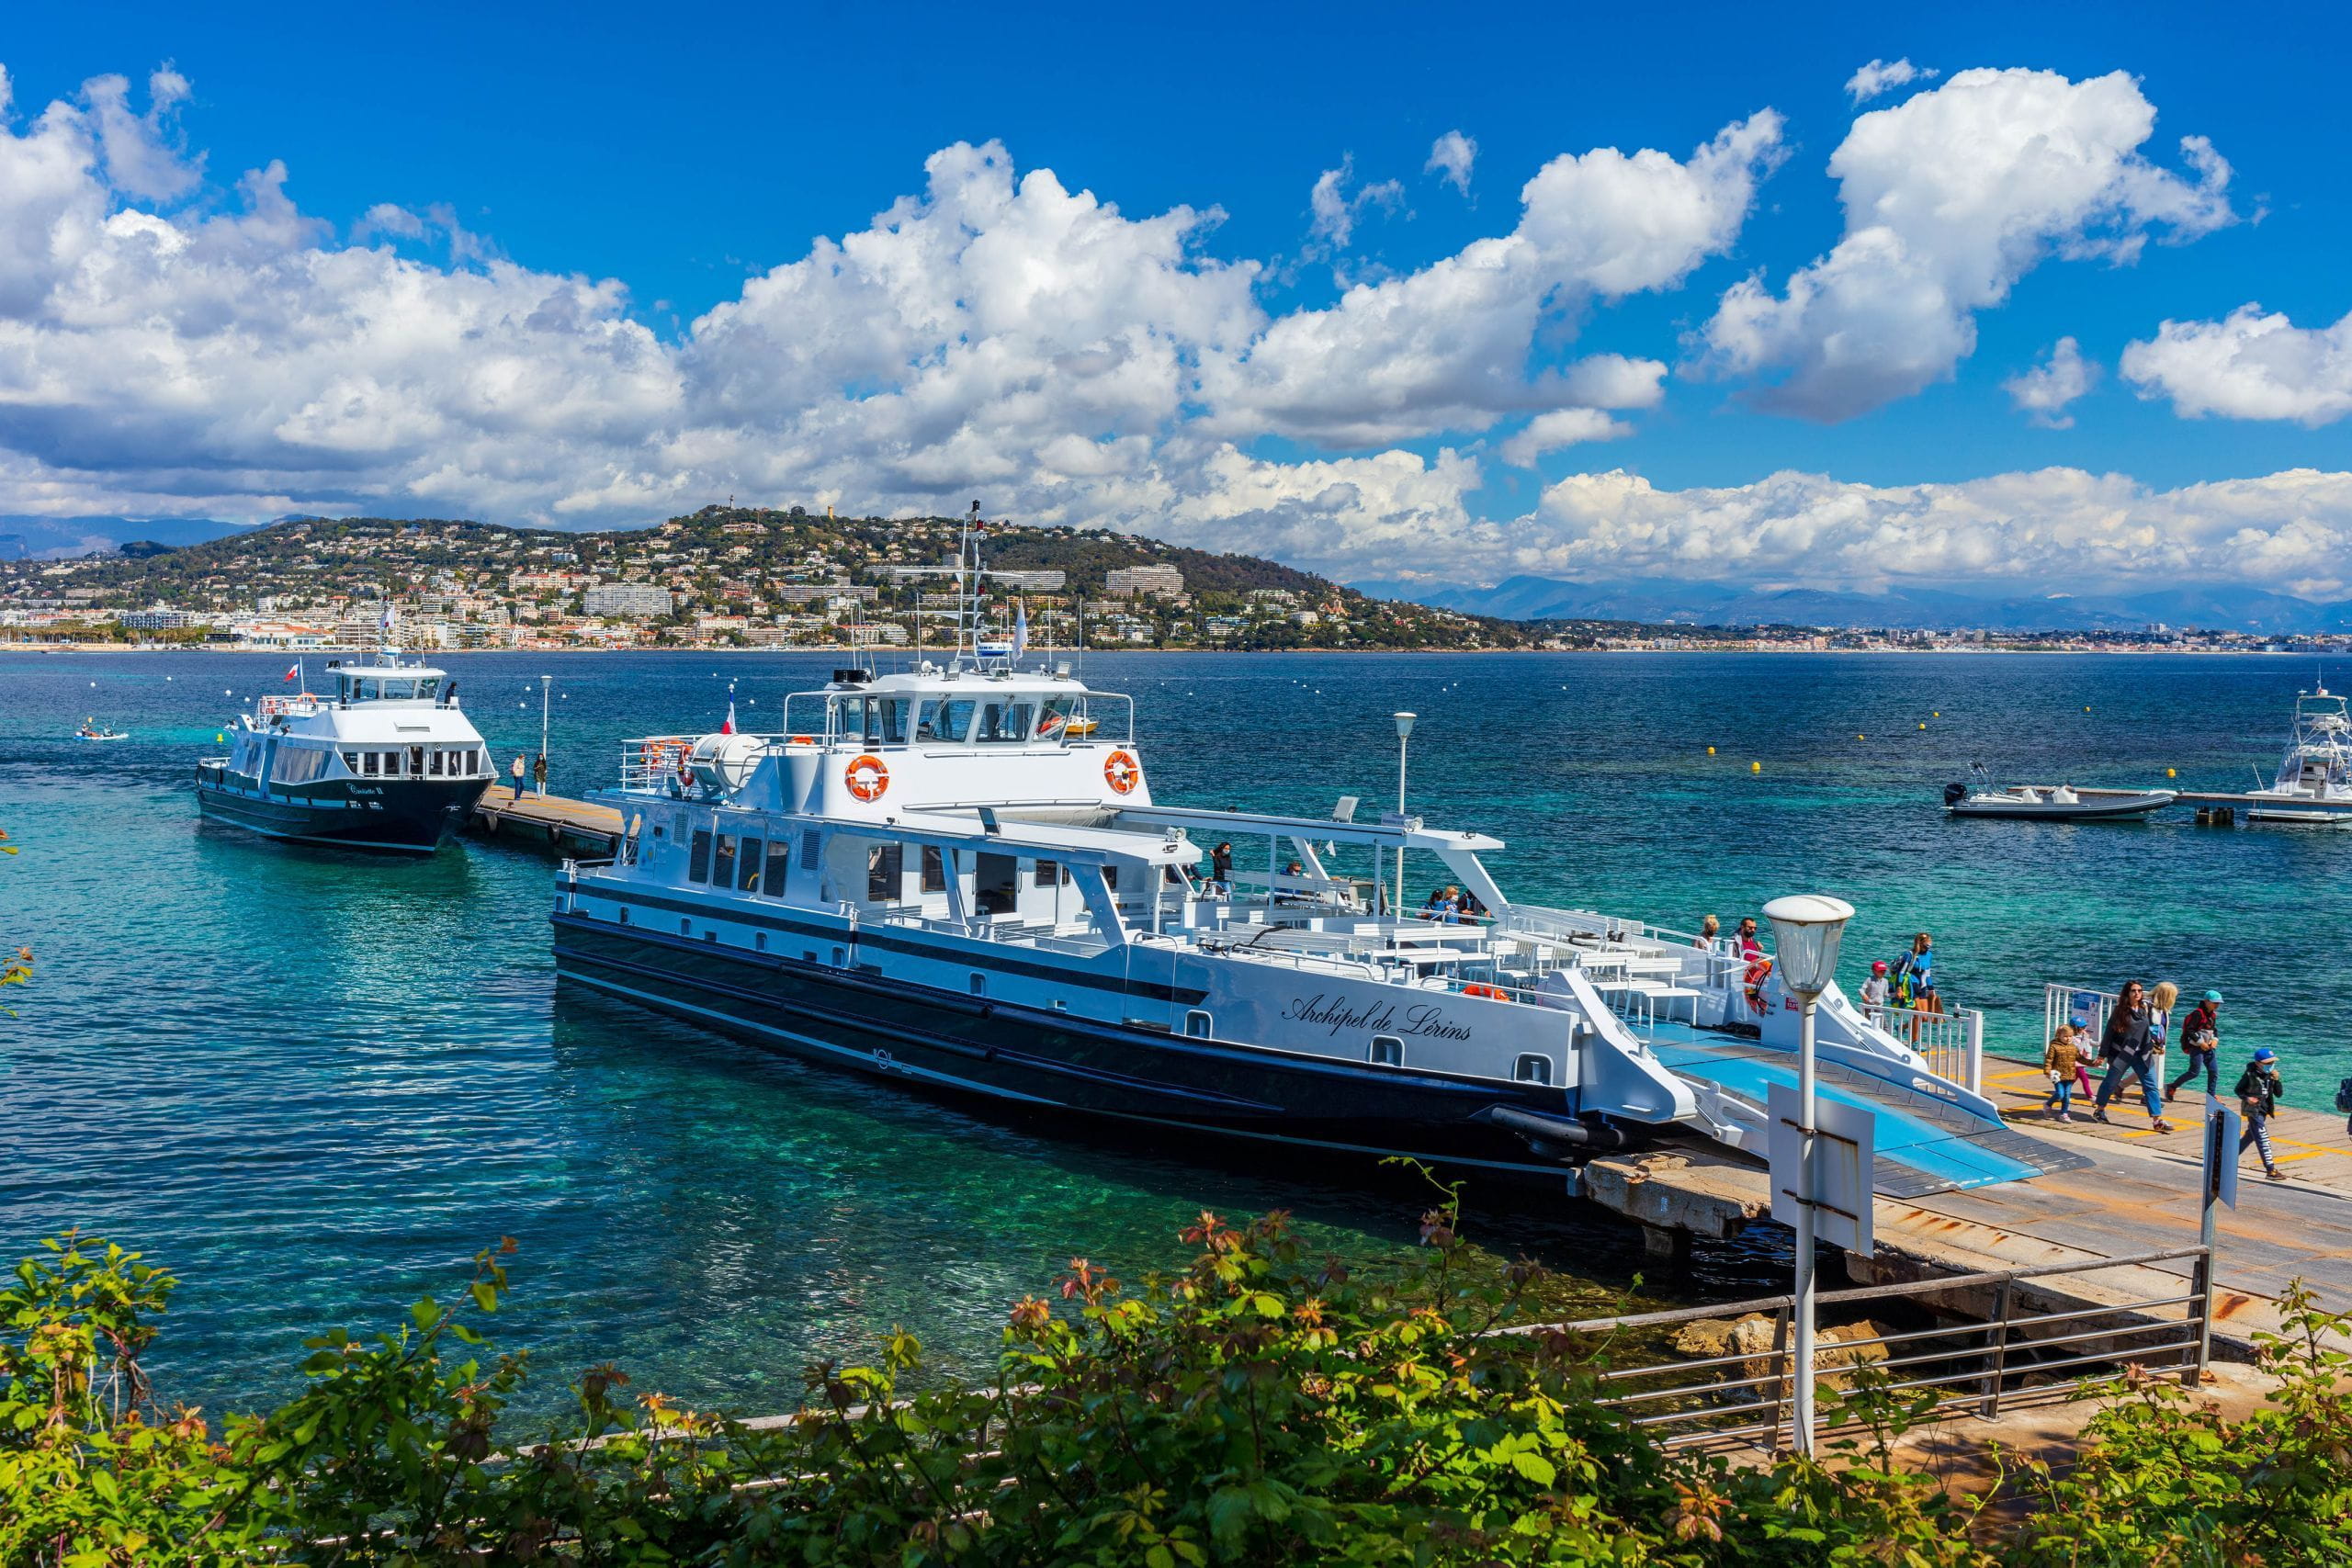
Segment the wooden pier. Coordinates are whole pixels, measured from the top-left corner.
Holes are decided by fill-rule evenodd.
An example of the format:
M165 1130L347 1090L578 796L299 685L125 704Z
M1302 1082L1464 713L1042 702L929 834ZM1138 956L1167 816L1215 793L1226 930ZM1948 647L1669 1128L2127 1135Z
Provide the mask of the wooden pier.
M468 829L474 836L558 851L576 851L605 857L616 852L626 827L619 813L608 807L560 796L536 795L527 788L518 793L507 785L493 784L476 803Z
M2019 1134L2060 1139L2091 1157L2093 1166L2018 1182L1912 1199L1874 1200L1875 1256L1848 1258L1848 1271L1860 1283L1892 1283L2129 1256L2198 1243L2202 1097L2186 1092L2173 1107L2173 1134L2155 1134L2137 1099L2109 1104L2110 1125L2089 1122L2085 1100L2071 1123L2056 1123L2040 1109L2049 1082L2037 1065L1988 1059L1985 1089ZM2270 1131L2287 1182L2266 1180L2251 1150L2244 1159L2238 1208L2220 1213L2213 1352L2224 1359L2251 1359L2255 1333L2279 1327L2278 1300L2291 1280L2302 1279L2335 1312L2352 1308L2352 1139L2341 1116L2283 1107ZM1765 1168L1729 1151L1690 1146L1596 1157L1578 1174L1577 1193L1643 1225L1656 1252L1672 1256L1694 1235L1726 1239L1770 1213L1770 1190ZM2149 1299L2170 1284L2185 1294L2191 1265L2186 1260L2071 1276L2051 1300L2066 1308ZM1957 1314L1980 1315L1987 1303L1959 1299L1948 1304Z

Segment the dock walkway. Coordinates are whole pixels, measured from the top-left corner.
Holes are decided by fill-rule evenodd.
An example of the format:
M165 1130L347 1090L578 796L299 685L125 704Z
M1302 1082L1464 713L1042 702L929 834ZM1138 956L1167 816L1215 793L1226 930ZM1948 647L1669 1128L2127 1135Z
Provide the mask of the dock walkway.
M527 788L518 793L510 786L494 783L477 802L469 824L469 831L479 837L533 843L551 850L572 849L606 856L616 851L626 827L619 813L608 807L560 796L536 795Z
M2088 1156L2088 1166L1990 1187L1874 1201L1875 1257L1848 1262L1856 1279L1875 1283L2124 1256L2197 1242L2202 1096L2182 1095L2171 1135L2157 1134L2138 1106L2110 1105L2111 1124L2050 1122L2039 1110L2048 1084L2037 1066L2002 1061L1985 1082L2017 1134ZM2301 1279L2335 1312L2352 1307L2352 1142L2341 1117L2290 1108L2274 1126L2274 1145L2290 1181L2267 1182L2250 1151L2244 1161L2238 1207L2218 1216L2215 1354L2240 1360L2251 1357L2255 1332L2279 1326L2278 1299L2291 1280ZM1641 1224L1661 1243L1690 1235L1726 1238L1770 1213L1769 1181L1761 1166L1726 1151L1695 1147L1602 1156L1585 1167L1577 1188L1583 1196ZM2119 1269L2072 1284L2070 1300L2084 1306L2151 1295L2171 1272L2185 1291L2188 1263Z

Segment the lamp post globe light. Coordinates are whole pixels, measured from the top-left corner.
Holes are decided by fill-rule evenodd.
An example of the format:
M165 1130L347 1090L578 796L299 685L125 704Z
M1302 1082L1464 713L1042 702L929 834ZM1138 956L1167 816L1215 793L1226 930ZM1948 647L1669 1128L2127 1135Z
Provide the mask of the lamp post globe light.
M1407 758L1410 736L1418 715L1409 711L1399 711L1392 714L1399 741L1399 764L1397 814L1401 819L1406 812ZM1405 891L1404 881L1405 847L1401 840L1396 855L1395 912L1398 919L1403 918Z
M1821 895L1793 895L1771 900L1762 910L1774 931L1776 967L1782 984L1800 1002L1799 1092L1799 1167L1796 1176L1794 1388L1792 1413L1792 1443L1797 1452L1810 1456L1814 1450L1815 1345L1816 1311L1815 1276L1815 1009L1819 996L1832 982L1845 927L1856 912L1845 900Z

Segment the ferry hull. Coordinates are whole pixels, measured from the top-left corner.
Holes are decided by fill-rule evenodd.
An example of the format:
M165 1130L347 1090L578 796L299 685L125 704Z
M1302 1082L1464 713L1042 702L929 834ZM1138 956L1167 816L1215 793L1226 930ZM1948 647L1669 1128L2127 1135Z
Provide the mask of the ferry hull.
M1330 1058L1104 1023L1067 1013L934 989L786 956L557 914L553 949L560 977L803 1058L927 1089L1056 1111L1349 1152L1410 1155L1448 1165L1558 1179L1566 1171L1564 1147L1536 1154L1529 1139L1493 1120L1497 1109L1515 1108L1574 1128L1570 1097L1558 1089L1334 1062Z
M202 813L268 838L336 847L428 854L459 830L488 780L417 780L356 787L340 780L276 790L243 789L221 783L220 770L199 770L196 790Z

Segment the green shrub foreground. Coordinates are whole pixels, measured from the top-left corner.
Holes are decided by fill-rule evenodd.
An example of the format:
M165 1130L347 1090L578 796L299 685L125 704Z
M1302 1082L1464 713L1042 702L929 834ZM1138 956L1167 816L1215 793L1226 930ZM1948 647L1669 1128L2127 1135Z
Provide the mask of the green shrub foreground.
M926 1369L912 1336L893 1333L871 1367L811 1367L803 1411L756 1427L628 1393L621 1372L599 1367L576 1380L566 1418L524 1430L506 1411L527 1373L525 1355L493 1352L481 1331L508 1289L500 1254L483 1254L465 1292L419 1302L398 1329L362 1339L337 1329L310 1342L306 1392L270 1412L229 1417L220 1429L164 1403L141 1369L175 1281L132 1252L69 1235L20 1266L0 1301L0 1562L19 1563L1132 1563L1155 1568L1216 1563L1982 1564L2352 1563L2352 1409L2324 1335L2343 1325L2296 1299L2290 1335L2267 1346L2275 1398L2251 1419L2227 1425L2203 1402L2150 1378L2118 1386L2071 1472L2013 1470L2000 1518L1892 1462L1886 1438L1906 1412L1881 1391L1857 1393L1877 1430L1826 1466L1790 1460L1755 1470L1659 1448L1591 1401L1597 1345L1557 1336L1485 1333L1527 1316L1538 1269L1499 1267L1459 1242L1450 1209L1424 1221L1425 1247L1408 1266L1360 1273L1305 1253L1279 1213L1238 1229L1206 1214L1188 1232L1191 1265L1131 1291L1078 1260L1054 1304L1030 1298L1012 1308L994 1382Z

